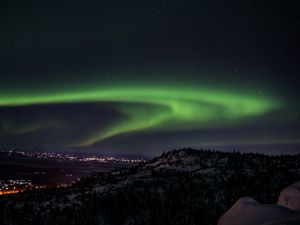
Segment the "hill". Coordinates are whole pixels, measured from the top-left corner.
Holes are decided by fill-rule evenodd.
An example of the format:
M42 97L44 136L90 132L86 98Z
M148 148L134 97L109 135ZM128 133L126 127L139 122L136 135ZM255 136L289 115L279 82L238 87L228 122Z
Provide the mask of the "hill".
M229 153L216 151L182 149L166 153L152 160L131 168L119 169L108 172L99 173L83 179L69 188L51 189L28 192L10 196L0 196L0 224L7 225L26 225L33 224L46 225L55 224L59 225L86 224L136 224L151 225L160 224L169 225L195 224L208 225L217 224L218 219L240 198L244 196L249 196L263 203L271 203L276 202L281 190L290 184L299 180L300 174L300 155L288 156L290 155L272 156L258 154L233 152Z

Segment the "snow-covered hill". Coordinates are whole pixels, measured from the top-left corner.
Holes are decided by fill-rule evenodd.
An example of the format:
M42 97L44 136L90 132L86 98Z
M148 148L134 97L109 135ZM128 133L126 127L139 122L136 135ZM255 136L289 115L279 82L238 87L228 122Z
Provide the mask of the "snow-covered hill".
M240 197L248 196L266 203L276 202L280 191L285 187L299 180L300 174L300 156L269 156L258 154L243 154L236 152L230 153L211 151L185 149L175 150L164 154L150 161L131 168L119 169L110 172L100 173L84 179L70 187L62 189L55 189L24 193L19 195L0 197L0 224L7 225L29 225L33 224L46 225L55 224L59 225L68 224L108 224L133 224L153 225L157 224L173 225L192 224L211 225L216 224L221 215L233 205Z

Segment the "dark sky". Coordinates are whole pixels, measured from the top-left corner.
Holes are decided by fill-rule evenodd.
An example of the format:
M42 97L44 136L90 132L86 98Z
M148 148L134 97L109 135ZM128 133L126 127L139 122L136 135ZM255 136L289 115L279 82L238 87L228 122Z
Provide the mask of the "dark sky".
M96 152L100 153L149 155L179 147L211 148L227 150L254 151L270 153L300 153L299 83L300 79L299 40L300 11L296 1L249 1L201 0L189 1L168 0L154 1L44 1L0 1L0 147L14 147L27 150Z

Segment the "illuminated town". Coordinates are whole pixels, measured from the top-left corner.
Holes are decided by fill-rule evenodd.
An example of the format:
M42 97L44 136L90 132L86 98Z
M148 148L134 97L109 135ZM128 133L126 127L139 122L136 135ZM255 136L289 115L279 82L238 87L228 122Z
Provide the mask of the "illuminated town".
M0 195L10 194L14 194L20 192L22 192L26 190L30 190L34 189L39 188L41 187L33 185L30 180L0 180Z
M58 168L54 166L57 172L53 172L49 166L50 164L45 168L37 166L36 168L30 167L30 170L27 170L26 177L18 176L13 178L9 175L0 178L0 195L15 194L21 192L54 187L59 188L67 187L80 180L81 177L90 174L103 171L107 168L113 168L119 165L124 166L137 164L146 161L142 159L130 159L122 157L102 156L83 154L81 155L56 153L52 152L50 153L34 151L35 152L29 152L12 149L1 149L0 150L0 156L4 157L9 157L10 160L21 160L23 164L23 159L28 160L34 159L41 160L48 160L43 163L56 162L64 163L71 162L80 163L84 169L78 168L84 172L79 172L71 166L74 164L58 164L61 165L67 165L69 166ZM88 168L84 167L88 164ZM9 174L10 170L9 172L4 174Z
M129 163L138 163L145 162L145 160L143 159L130 159L123 157L104 156L90 155L83 155L67 154L51 152L40 152L36 151L28 152L24 151L16 150L1 149L0 152L1 155L14 156L20 156L33 158L44 159L69 160L67 161L81 161L86 162L93 161L91 162L110 163L115 162L120 163L118 162Z

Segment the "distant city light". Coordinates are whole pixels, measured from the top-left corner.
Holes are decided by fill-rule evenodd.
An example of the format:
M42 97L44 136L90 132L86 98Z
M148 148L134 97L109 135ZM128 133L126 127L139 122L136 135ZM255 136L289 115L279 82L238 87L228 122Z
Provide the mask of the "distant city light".
M103 156L91 155L82 155L68 154L49 152L39 152L37 151L29 152L12 149L0 149L0 154L2 155L22 157L42 159L56 160L61 161L68 161L89 162L93 162L101 164L105 163L116 163L131 164L145 162L145 160L141 159L130 159L122 157ZM39 185L35 184L30 180L17 179L13 180L12 178L8 180L0 180L0 195L15 194L21 192L32 190L41 189L49 187L49 185ZM73 183L81 179L69 172L64 175L73 179ZM38 169L33 171L33 175L47 175L47 172L42 170ZM70 184L58 183L60 184L55 184L55 187L61 188L70 186Z
M68 154L49 152L37 152L39 151L29 152L17 150L10 150L2 149L1 148L0 153L5 154L9 156L21 156L34 158L45 159L70 160L69 161L97 162L102 163L110 163L114 162L119 163L121 162L126 163L136 163L145 162L145 160L141 159L130 159L122 157L104 156L89 155L81 156L72 154Z

